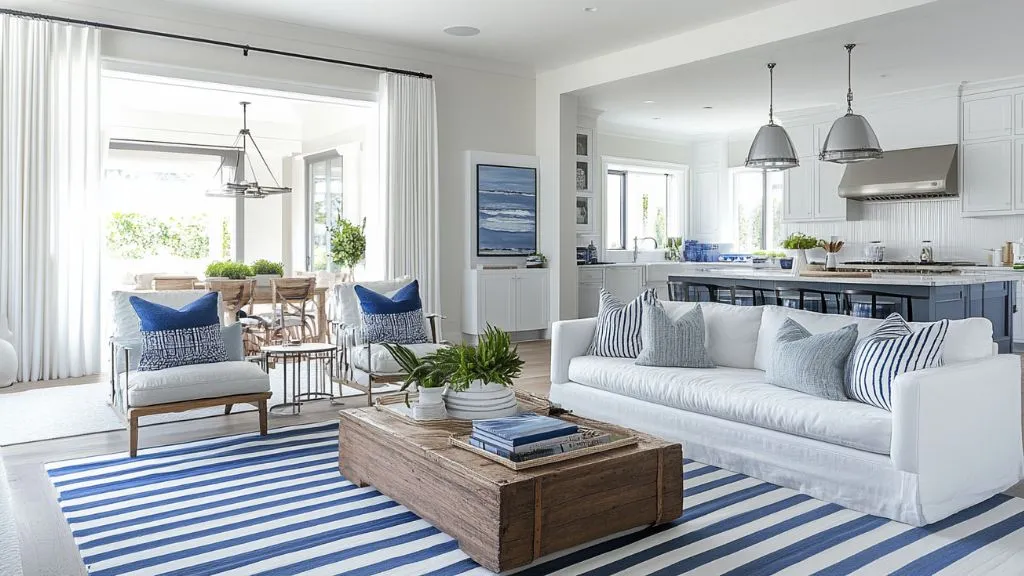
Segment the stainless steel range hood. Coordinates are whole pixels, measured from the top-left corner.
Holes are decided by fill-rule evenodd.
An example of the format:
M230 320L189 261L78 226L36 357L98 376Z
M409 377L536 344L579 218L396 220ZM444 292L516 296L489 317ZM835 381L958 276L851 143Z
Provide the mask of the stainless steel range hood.
M866 162L847 165L838 190L839 197L865 201L905 200L931 198L955 197L958 193L958 175L957 144L897 150L885 150L883 158Z

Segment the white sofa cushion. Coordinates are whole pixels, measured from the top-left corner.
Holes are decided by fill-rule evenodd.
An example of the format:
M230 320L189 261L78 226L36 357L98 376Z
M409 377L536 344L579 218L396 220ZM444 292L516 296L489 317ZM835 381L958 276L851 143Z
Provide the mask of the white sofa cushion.
M270 392L270 377L255 363L243 361L230 361L216 363L182 366L156 371L130 373L128 380L128 400L130 406L144 406L234 395Z
M364 344L360 344L351 348L349 352L351 356L350 360L355 368L364 372L368 372L372 361L373 370L374 374L400 374L404 371L387 350L379 344L372 344L368 346ZM403 345L419 357L432 353L446 346L442 344L426 343Z
M884 320L813 312L775 306L764 306L757 341L754 367L760 370L766 370L778 331L787 318L793 319L813 334L835 331L849 324L856 324L858 328L858 340L865 338L876 330ZM993 355L993 331L991 322L985 318L970 318L950 321L942 361L944 365L986 358ZM915 331L931 324L926 322L910 322L909 324Z
M644 401L792 434L825 442L881 454L889 454L892 431L892 417L888 411L857 402L828 400L768 384L762 371L721 367L713 369L666 368L635 366L633 360L585 356L572 359L569 366L569 379L573 382Z
M747 307L716 303L702 302L700 304L704 317L706 333L705 345L714 363L718 366L737 368L754 368L763 307ZM682 302L662 302L667 313L675 321L695 307L698 303Z

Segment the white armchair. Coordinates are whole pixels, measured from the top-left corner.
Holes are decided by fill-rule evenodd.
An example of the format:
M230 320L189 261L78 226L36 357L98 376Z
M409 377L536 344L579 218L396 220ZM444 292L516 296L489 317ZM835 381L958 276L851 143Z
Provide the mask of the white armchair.
M111 353L111 405L123 413L129 432L129 452L132 457L136 456L138 443L138 419L142 416L183 411L214 406L224 406L227 415L234 404L252 404L258 409L260 433L267 434L267 402L271 396L269 375L255 363L241 360L183 366L154 371L137 372L142 340L138 316L128 300L133 295L149 301L178 309L207 293L201 290L182 290L178 291L117 291L113 292L114 332L110 339Z
M330 301L331 320L335 342L340 351L343 370L343 384L366 393L368 406L373 404L373 388L402 381L404 377L404 372L387 350L381 344L364 342L359 301L354 288L357 284L375 292L390 295L412 282L413 278L407 276L392 280L363 282L345 282L334 285ZM426 332L430 338L430 342L404 346L418 356L429 354L447 345L442 338L439 321L443 316L436 314L424 314Z

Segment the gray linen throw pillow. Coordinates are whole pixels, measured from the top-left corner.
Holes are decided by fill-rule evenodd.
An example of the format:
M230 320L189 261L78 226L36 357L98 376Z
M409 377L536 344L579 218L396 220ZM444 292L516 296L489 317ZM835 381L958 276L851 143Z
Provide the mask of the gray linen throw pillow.
M787 318L777 335L766 373L766 382L831 400L846 400L844 385L846 362L857 341L857 326L852 324L832 332L813 335L793 319Z
M642 349L634 364L644 366L698 368L714 368L715 366L705 347L705 325L702 311L699 305L674 322L662 306L645 303L643 307L641 331Z

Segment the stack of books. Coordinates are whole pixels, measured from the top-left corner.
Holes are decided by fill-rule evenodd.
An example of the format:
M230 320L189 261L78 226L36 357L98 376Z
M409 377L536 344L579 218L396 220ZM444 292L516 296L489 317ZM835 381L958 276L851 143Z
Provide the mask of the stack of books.
M531 413L511 417L473 421L473 430L469 440L470 445L516 462L521 462L603 444L610 441L610 435L596 430L581 428L574 424L559 419Z

